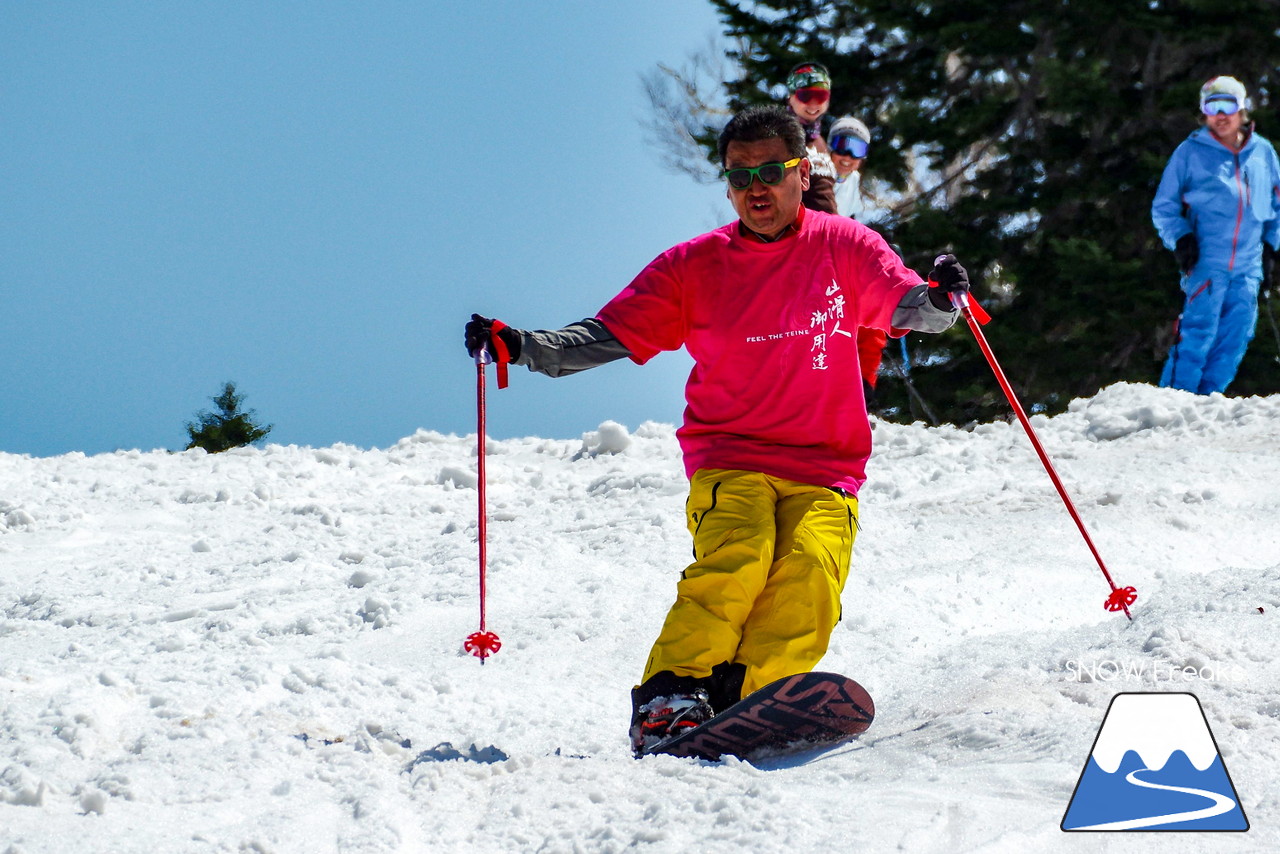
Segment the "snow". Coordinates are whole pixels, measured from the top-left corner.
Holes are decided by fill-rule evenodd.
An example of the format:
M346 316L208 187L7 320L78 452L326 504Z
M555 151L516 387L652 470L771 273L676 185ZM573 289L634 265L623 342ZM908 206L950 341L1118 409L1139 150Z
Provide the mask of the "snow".
M629 695L689 557L683 510L686 487L672 425L605 425L581 438L489 441L489 625L504 647L484 665L460 649L477 624L475 438L420 431L389 448L267 446L218 454L134 451L46 458L0 455L0 852L546 852L831 850L932 852L1079 851L1275 850L1280 844L1280 632L1280 396L1231 400L1121 383L1034 425L1115 579L1140 591L1132 622L1102 609L1108 587L1018 424L991 423L968 430L878 423L844 614L822 668L850 674L873 693L879 717L861 740L822 754L757 762L632 758L627 745ZM1190 691L1199 698L1253 828L1246 835L1064 834L1058 827L1112 697L1121 691Z

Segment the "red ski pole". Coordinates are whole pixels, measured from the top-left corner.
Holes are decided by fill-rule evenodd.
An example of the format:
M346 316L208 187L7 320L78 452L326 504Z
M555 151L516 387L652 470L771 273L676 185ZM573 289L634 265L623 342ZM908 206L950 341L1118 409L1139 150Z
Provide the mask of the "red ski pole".
M966 292L951 292L950 297L953 304L960 310L1021 424L1025 430L1038 456L1103 574L1112 591L1104 604L1105 609L1112 612L1123 610L1126 616L1133 620L1129 608L1137 599L1136 589L1132 586L1121 588L1117 587L1047 455L1013 389L999 365L979 326L991 319L979 305L980 319L976 317Z
M486 422L485 369L491 359L487 347L482 347L474 353L477 370L477 402L478 484L479 600L479 630L469 635L464 644L465 650L480 658L482 666L487 657L498 652L501 647L501 641L495 633L486 630L487 519L486 496L486 477L485 460Z

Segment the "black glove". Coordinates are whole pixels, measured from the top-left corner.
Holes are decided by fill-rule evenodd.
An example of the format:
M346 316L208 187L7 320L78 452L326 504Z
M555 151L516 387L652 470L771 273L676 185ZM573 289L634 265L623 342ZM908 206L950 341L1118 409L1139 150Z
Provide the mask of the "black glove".
M1260 286L1262 291L1266 292L1270 292L1274 283L1274 271L1276 259L1276 251L1264 240L1262 246L1262 277Z
M929 276L929 284L928 297L935 308L946 311L955 310L950 298L951 293L964 292L971 290L967 272L952 253L938 257L935 261L935 265Z
M1198 243L1193 233L1188 233L1178 239L1173 251L1180 270L1184 273L1189 273L1195 266L1199 258Z
M464 341L468 354L473 355L482 347L488 345L493 334L492 329L495 320L477 314L473 314L470 321L465 325ZM520 336L518 331L509 327L505 327L496 332L506 346L510 356L510 360L514 362L520 354ZM489 348L491 355L495 355L491 346Z

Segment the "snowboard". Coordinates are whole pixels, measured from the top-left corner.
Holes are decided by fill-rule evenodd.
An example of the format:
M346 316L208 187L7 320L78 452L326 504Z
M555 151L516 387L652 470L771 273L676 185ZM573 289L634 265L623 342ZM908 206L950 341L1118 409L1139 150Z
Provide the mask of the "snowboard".
M658 754L716 760L726 755L744 759L766 751L773 755L831 745L850 740L868 728L874 717L874 704L868 692L854 680L834 673L807 672L780 679L758 690L699 726L643 751L642 756Z

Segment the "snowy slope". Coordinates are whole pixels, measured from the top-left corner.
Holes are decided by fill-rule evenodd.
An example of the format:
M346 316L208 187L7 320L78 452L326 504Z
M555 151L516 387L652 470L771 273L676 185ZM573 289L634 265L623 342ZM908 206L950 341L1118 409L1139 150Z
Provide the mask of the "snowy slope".
M490 625L505 645L485 666L459 649L477 623L474 438L420 432L387 449L270 447L213 455L127 452L42 458L0 455L0 854L83 852L752 851L797 850L941 852L1275 850L1280 844L1280 474L1280 398L1229 399L1119 384L1035 424L1117 582L1139 588L1133 623L1102 609L1108 588L1018 425L986 424L971 431L878 423L844 616L823 667L853 675L874 694L879 717L862 740L804 763L631 759L626 742L629 695L689 553L682 512L686 486L670 425L606 426L584 438L490 442ZM1253 829L1233 836L1063 833L1057 828L1113 694L1133 690L1193 691L1201 701Z

